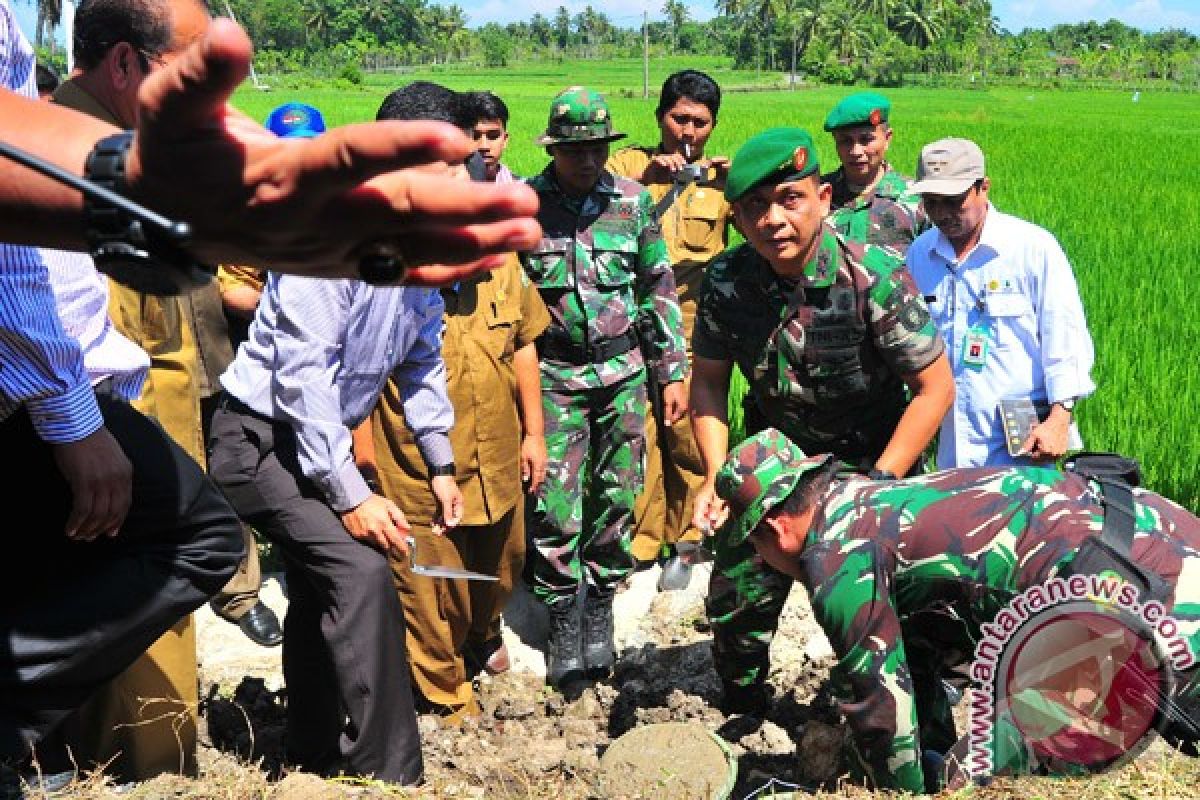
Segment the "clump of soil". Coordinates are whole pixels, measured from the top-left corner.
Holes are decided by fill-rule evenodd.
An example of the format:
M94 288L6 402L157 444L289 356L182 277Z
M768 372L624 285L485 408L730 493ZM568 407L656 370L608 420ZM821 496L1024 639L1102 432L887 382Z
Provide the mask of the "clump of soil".
M691 800L717 800L725 797L732 787L731 756L726 747L702 726L683 723L659 723L636 728L614 741L601 758L597 787L604 798L661 798L676 797Z

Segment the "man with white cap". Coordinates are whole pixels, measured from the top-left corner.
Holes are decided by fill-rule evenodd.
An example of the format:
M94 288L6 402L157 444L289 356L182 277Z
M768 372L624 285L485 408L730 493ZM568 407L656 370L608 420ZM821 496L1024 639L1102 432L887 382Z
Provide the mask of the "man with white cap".
M1072 418L1076 401L1095 390L1090 374L1095 354L1071 265L1055 237L1040 227L997 210L989 201L990 183L981 149L971 140L948 138L924 146L912 191L921 195L926 212L935 226L914 241L907 254L909 268L948 347L956 385L956 400L941 426L937 462L939 468L1004 464L1053 459L1082 446ZM1015 417L1025 400L1031 401L1039 419L1005 425L1005 416Z

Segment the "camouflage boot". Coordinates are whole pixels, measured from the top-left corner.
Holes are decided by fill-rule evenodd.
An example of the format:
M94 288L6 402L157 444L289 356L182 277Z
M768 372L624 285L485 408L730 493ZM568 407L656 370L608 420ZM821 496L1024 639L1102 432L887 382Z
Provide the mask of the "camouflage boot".
M560 689L568 682L582 678L585 670L583 655L581 650L580 611L576 598L572 597L550 605L550 628L545 650L547 667L546 680L547 684Z
M615 663L613 605L613 595L602 596L589 590L586 596L583 617L583 655L588 678L600 680L609 676Z

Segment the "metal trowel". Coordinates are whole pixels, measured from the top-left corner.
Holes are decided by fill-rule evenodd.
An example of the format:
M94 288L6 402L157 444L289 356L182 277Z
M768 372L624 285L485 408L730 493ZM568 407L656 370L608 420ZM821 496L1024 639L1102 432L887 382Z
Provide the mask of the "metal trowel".
M408 546L411 570L414 574L429 577L433 577L474 580L497 581L498 577L455 567L435 565L423 565L417 563L417 552L415 538L407 535L406 540Z

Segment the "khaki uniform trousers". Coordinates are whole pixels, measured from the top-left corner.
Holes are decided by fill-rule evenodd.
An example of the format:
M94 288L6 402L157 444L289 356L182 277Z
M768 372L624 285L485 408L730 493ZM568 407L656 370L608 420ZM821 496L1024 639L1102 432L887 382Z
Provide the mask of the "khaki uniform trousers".
M194 774L197 736L198 684L195 626L190 615L162 636L133 664L96 693L78 712L74 737L67 738L79 765L106 764L105 773L122 782L145 780L164 773ZM176 298L148 297L110 280L110 314L117 329L151 353L151 368L142 396L130 405L157 420L171 437L201 466L206 464L196 376L198 365L195 335Z
M703 463L693 435L690 419L686 415L667 430L666 442L660 441L658 430L652 411L648 411L646 419L646 467L644 488L634 507L635 520L631 549L635 558L640 561L654 561L662 552L665 546L684 539L698 540L702 535L691 524L695 496L704 482ZM690 390L690 378L685 384L685 392Z
M414 688L435 708L450 711L448 719L453 722L481 713L463 657L464 646L481 644L500 635L500 614L512 593L515 578L521 574L525 555L525 531L523 503L519 503L492 525L461 526L444 536L433 535L428 524L412 523L412 533L417 543L418 563L462 568L500 577L496 582L426 577L412 574L408 559L391 558L393 578L405 612L407 649Z

